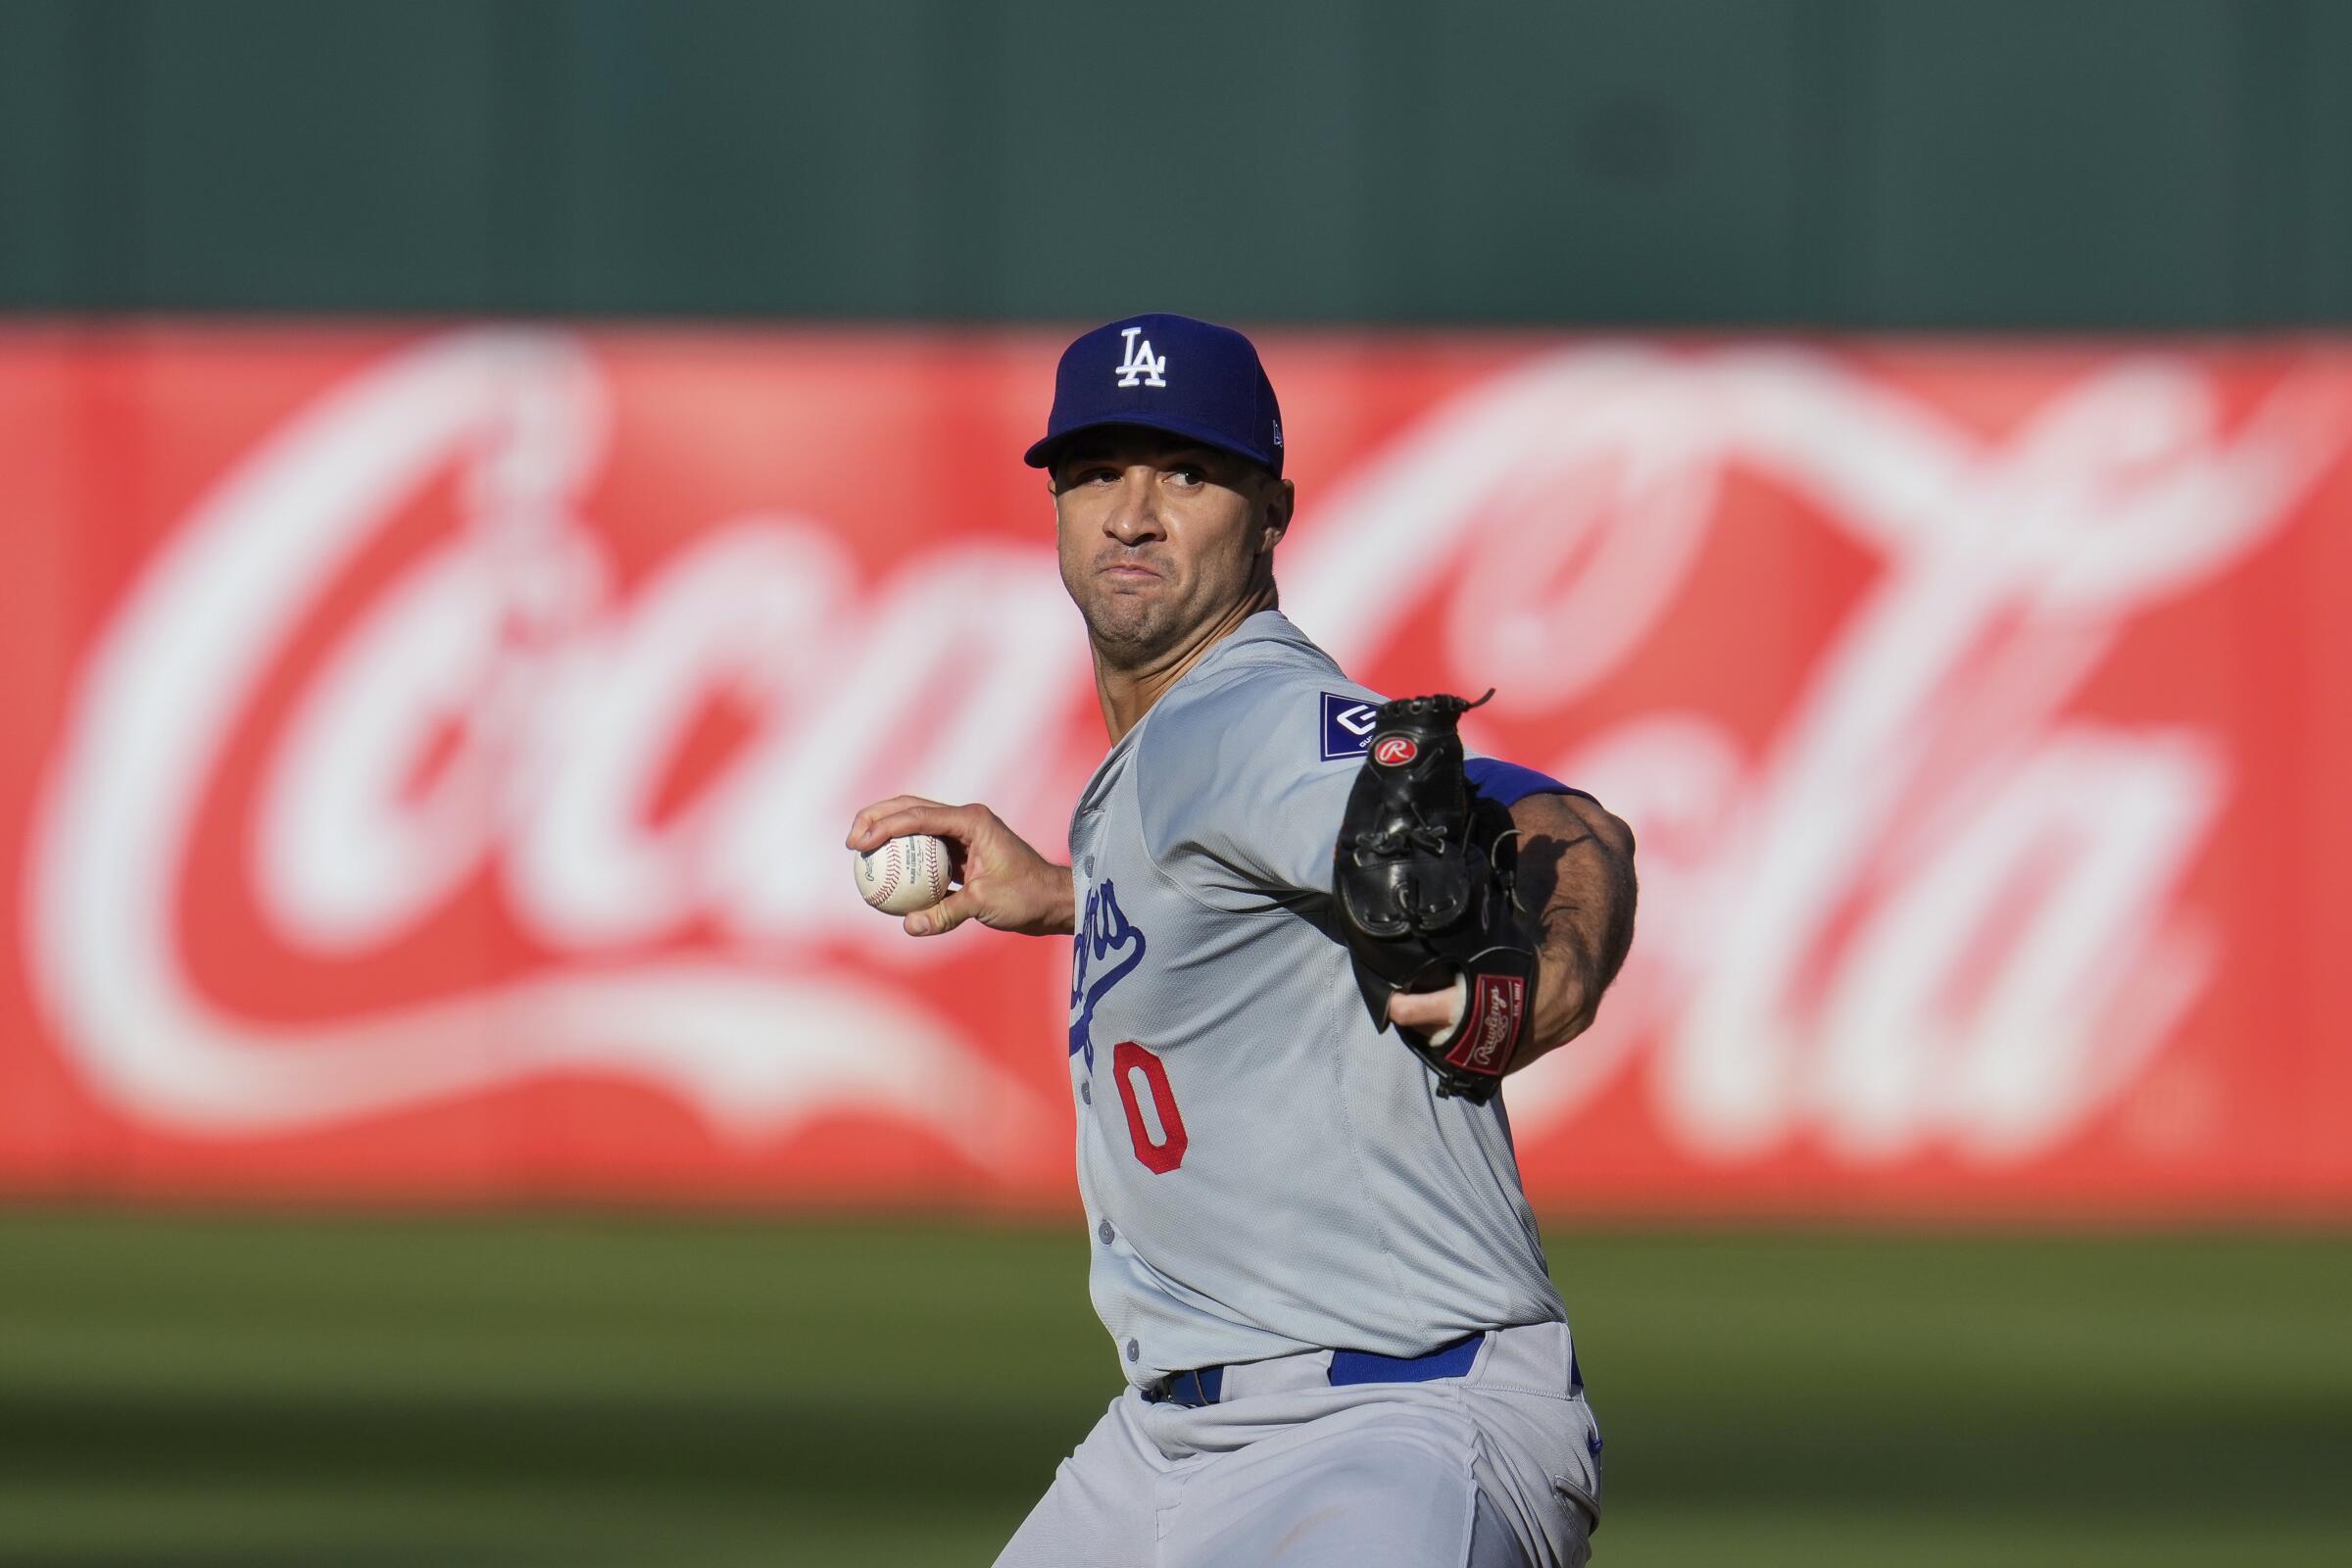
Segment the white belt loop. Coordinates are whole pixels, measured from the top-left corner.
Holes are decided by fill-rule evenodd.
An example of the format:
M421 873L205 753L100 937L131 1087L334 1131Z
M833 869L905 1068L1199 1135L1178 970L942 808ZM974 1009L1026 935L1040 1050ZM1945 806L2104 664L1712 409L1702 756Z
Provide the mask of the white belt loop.
M1259 1361L1229 1365L1224 1370L1219 1398L1221 1404L1243 1397L1327 1387L1330 1350L1310 1350Z

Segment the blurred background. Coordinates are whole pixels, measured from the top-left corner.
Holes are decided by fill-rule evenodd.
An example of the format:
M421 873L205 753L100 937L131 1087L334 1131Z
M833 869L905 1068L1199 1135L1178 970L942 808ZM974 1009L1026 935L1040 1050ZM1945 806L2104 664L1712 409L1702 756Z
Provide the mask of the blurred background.
M1174 309L1250 329L1282 395L1301 511L1279 563L1286 612L1376 688L1500 688L1474 742L1592 789L1637 828L1643 894L1636 952L1595 1031L1511 1082L1518 1149L1610 1446L1602 1563L2337 1564L2352 1559L2351 743L2340 695L2352 666L2352 8L2317 0L1658 0L1649 4L1086 5L16 0L0 9L0 1561L11 1563L987 1563L1120 1382L1087 1301L1063 1053L1068 950L975 929L918 946L857 903L840 838L858 805L900 790L985 801L1051 852L1103 738L1026 445L1042 427L1059 346L1102 318Z

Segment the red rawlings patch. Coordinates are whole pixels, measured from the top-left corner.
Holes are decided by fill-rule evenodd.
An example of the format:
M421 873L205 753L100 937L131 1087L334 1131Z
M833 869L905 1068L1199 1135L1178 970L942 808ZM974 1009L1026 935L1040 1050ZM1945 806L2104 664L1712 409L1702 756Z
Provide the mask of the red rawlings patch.
M1401 766L1413 760L1418 755L1418 745L1409 737L1393 735L1379 739L1372 748L1372 755L1375 761L1385 766Z
M1518 976L1476 976L1469 1008L1453 1050L1445 1058L1450 1065L1481 1074L1500 1075L1507 1067L1509 1048L1518 1035L1525 1002L1525 981Z

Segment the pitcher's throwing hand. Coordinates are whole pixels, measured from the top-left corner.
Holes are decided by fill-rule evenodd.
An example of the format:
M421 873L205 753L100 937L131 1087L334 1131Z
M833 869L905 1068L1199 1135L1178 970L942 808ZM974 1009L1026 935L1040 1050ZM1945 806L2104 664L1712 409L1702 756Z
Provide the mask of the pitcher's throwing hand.
M912 936L940 935L974 917L992 928L1027 935L1067 934L1073 929L1070 868L1051 862L1009 829L992 810L981 805L951 806L908 794L874 802L856 814L846 844L858 853L872 852L890 839L928 833L949 843L952 878L962 884L936 905L904 916L904 929Z

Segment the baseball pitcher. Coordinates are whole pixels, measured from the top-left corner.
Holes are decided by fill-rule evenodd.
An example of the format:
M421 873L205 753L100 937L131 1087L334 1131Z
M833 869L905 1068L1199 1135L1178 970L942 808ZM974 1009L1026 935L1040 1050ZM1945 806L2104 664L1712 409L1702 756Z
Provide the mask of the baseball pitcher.
M1062 578L1087 626L1110 748L1073 810L1067 866L1048 861L985 808L892 797L858 813L848 843L862 853L913 834L945 839L961 886L904 919L910 936L938 936L972 918L1001 930L1073 937L1067 1054L1096 1305L1127 1383L999 1557L1000 1568L1547 1567L1585 1563L1598 1511L1601 1446L1572 1338L1522 1191L1498 1087L1505 1076L1587 1028L1630 943L1635 896L1631 832L1588 796L1526 768L1465 755L1457 727L1471 701L1440 693L1392 702L1352 682L1279 610L1273 559L1293 515L1279 407L1252 344L1238 332L1182 317L1151 314L1086 332L1062 356L1046 435L1025 456L1051 475Z

